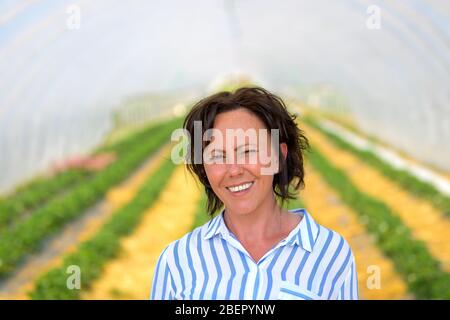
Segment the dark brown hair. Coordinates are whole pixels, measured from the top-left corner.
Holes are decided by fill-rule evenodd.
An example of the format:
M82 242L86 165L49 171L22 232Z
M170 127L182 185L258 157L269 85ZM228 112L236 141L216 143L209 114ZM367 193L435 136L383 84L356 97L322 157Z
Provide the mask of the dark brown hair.
M288 151L286 161L279 149L279 172L275 174L272 186L275 195L280 198L282 203L286 200L296 198L295 193L288 189L292 185L295 191L304 186L303 150L308 149L309 145L303 131L299 129L295 122L296 116L288 112L286 106L280 97L260 87L242 87L233 92L225 91L217 93L203 99L196 103L186 117L183 126L190 134L189 146L194 146L194 139L198 139L194 134L194 121L202 121L202 138L205 131L213 128L215 118L218 114L242 108L248 110L262 121L268 130L273 129L279 129L279 143L286 143ZM190 161L187 165L188 171L198 178L203 185L207 196L207 214L212 215L224 205L214 192L210 185L202 162L200 164ZM194 158L194 147L189 147L190 160ZM201 141L202 152L209 142Z

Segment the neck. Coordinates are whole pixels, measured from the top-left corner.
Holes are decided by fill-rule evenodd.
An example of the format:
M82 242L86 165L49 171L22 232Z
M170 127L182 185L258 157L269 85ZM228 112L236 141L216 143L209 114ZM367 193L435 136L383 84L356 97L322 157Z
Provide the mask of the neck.
M236 237L245 241L253 242L256 241L262 241L273 238L280 234L282 231L282 221L283 209L277 204L274 196L266 198L268 199L253 211L245 214L240 214L226 209L224 216L225 222L228 228Z

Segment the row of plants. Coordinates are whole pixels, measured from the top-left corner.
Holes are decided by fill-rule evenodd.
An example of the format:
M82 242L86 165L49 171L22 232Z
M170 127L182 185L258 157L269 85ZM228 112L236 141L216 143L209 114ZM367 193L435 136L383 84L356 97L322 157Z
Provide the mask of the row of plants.
M17 188L14 193L0 200L0 230L10 226L27 216L31 216L35 210L45 205L50 200L62 195L79 184L84 183L91 178L97 173L81 168L79 169L70 169L48 177L40 177L28 183ZM125 153L139 146L142 140L153 135L166 126L165 122L159 122L150 124L144 128L137 131L120 140L105 146L103 146L94 151L94 155L105 152L113 152L118 159Z
M385 162L372 152L367 150L362 150L355 147L344 140L335 134L321 127L317 120L311 117L305 117L304 121L321 132L335 145L344 150L348 151L378 170L384 175L401 186L402 188L419 197L428 201L436 208L449 218L450 216L450 197L447 196L438 191L433 185L419 179L407 171L395 168Z
M99 148L95 150L95 153L114 152L118 158L122 156L135 146L139 146L142 142L166 127L168 123L176 123L177 127L181 127L182 123L182 118L177 118L169 121L163 121L152 123L141 129L134 132L119 140L117 140L110 144L104 145Z
M102 198L109 189L123 180L134 170L151 154L160 148L163 144L168 142L171 132L180 125L180 119L178 118L159 126L150 136L140 136L141 141L134 140L133 145L127 152L123 151L121 156L114 162L98 173L92 178L84 183L78 185L60 197L49 200L45 206L39 208L27 219L15 224L0 234L0 278L8 275L26 255L38 249L43 240L57 232L64 224L77 217Z
M90 173L86 170L82 169L70 169L72 170L65 171L48 178L40 178L34 181L0 202L0 230L9 225L18 218L22 217L26 213L45 203L49 199L70 186L88 177Z
M413 238L410 229L406 227L398 216L385 203L362 192L353 184L343 171L334 166L313 147L307 158L329 185L334 188L344 202L357 212L361 221L375 238L378 245L382 250L393 262L397 270L403 277L408 285L410 292L420 299L450 299L450 274L443 271L439 262L429 252L423 242Z
M128 204L117 210L107 223L90 239L82 243L75 252L65 257L61 266L50 270L39 278L36 283L34 289L30 294L31 299L79 299L83 292L88 291L94 280L100 276L106 262L116 257L120 249L120 239L131 233L139 223L143 215L150 206L155 202L168 181L175 167L170 159L164 162L158 170L146 181L133 200ZM66 270L70 270L70 266L77 266L81 272L80 277L81 289L70 289L67 285L67 280L69 276Z

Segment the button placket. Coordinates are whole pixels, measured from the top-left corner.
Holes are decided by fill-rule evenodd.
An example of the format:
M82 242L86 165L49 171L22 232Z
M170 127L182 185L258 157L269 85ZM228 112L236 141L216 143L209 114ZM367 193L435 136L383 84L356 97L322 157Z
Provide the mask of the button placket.
M256 283L259 270L259 269L258 265L254 263L252 259L248 259L249 261L249 274L248 276L247 283L244 296L246 300L253 300L253 296L254 290Z

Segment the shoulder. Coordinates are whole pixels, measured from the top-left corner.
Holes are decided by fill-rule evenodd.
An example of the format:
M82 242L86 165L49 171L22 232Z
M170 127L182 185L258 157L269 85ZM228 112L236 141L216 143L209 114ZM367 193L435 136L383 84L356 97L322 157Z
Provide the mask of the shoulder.
M305 209L299 209L303 214L304 222L300 229L300 235L302 239L302 243L308 251L310 251L313 256L321 257L321 259L326 259L330 256L345 257L349 256L351 260L353 257L353 253L347 240L340 234L338 232L318 223L310 212Z
M319 244L321 246L321 250L327 250L331 247L335 247L337 245L346 251L352 251L348 242L341 234L336 231L322 225L318 225L318 234L316 244Z
M350 269L355 260L353 252L350 245L346 239L339 233L335 231L324 226L318 224L318 233L316 241L314 247L313 251L316 255L321 256L322 261L327 261L334 265L341 265L341 271L344 275Z
M333 256L346 256L353 257L353 253L347 240L338 232L318 223L310 212L305 209L299 209L303 213L303 217L305 221L300 230L300 235L303 239L302 244L306 243L306 247L313 250L310 250L313 255L326 256L332 255Z

